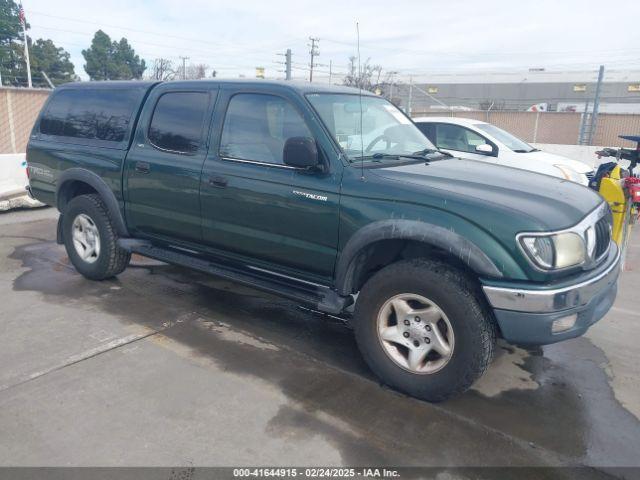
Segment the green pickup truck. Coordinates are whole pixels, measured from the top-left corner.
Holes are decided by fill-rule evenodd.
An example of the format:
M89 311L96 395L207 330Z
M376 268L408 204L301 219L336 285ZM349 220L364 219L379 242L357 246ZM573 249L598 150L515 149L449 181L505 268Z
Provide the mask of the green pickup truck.
M490 364L497 336L516 344L544 345L578 336L607 313L615 299L621 254L610 238L611 212L601 197L587 188L558 178L454 158L437 150L404 113L381 97L348 88L288 82L215 80L191 82L88 82L64 85L53 92L32 129L27 154L31 196L60 210L57 237L77 270L90 280L102 280L123 272L132 252L206 272L286 297L315 310L349 319L363 358L384 383L422 399L440 401L468 389Z

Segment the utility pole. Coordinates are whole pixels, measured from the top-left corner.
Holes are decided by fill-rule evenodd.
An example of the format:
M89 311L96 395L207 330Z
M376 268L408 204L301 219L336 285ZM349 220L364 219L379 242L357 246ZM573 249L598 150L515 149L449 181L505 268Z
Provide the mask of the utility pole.
M314 61L314 57L319 56L318 46L319 38L315 37L308 37L311 42L310 47L310 72L309 81L312 82L313 80Z
M182 79L185 80L186 78L186 61L191 57L185 56L181 56L179 57L182 61Z
M285 62L277 61L273 63L282 64L286 66L284 71L286 80L292 80L292 53L291 49L287 49L284 54L280 53L276 54L276 55L285 57ZM282 70L278 70L279 72L283 72Z
M32 88L32 80L30 66L29 50L28 45L26 29L26 20L23 6L19 2L19 18L22 28L24 43L24 52L26 64L27 77L28 81L28 88Z
M599 107L601 91L603 80L605 67L602 64L599 69L599 72L594 99L594 102L588 139L588 144L592 145L594 135L597 124Z
M412 101L413 85L412 76L410 76L409 83L409 92L407 109L407 113L409 117L411 117L412 105Z
M329 67L329 85L333 84L332 83L332 60L330 60Z
M285 55L285 68L286 80L291 80L292 76L292 54L291 49L287 49Z
M392 71L390 72L389 73L390 79L390 83L389 96L388 100L392 102L393 104L393 95L395 80L395 75L399 73L396 71Z

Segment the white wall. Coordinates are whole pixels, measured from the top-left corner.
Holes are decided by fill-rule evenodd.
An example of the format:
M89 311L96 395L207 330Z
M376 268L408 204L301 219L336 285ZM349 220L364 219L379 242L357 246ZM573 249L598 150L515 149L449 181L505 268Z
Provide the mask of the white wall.
M531 145L546 152L547 152L567 157L571 159L580 161L594 167L600 164L601 162L594 153L598 150L600 150L604 147L594 146L571 145L551 144L541 144L537 143Z
M25 153L20 154L0 154L0 212L14 208L37 206L43 205L35 200L30 199L26 193L25 188L28 182L25 165Z
M3 197L17 193L21 190L23 191L28 181L24 164L25 160L25 153L21 154L0 154L0 197Z

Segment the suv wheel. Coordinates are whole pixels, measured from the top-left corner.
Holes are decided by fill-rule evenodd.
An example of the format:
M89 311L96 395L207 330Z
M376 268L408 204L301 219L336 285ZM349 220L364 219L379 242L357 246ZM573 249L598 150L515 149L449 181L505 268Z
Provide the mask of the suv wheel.
M483 374L492 358L496 334L494 321L480 296L476 285L463 273L441 262L422 259L397 262L380 270L362 288L356 304L354 328L357 342L363 356L372 370L388 385L416 397L430 401L441 401L466 390Z
M131 254L117 245L117 234L106 207L98 195L82 195L72 199L68 204L64 212L63 225L64 244L68 255L75 268L84 276L93 280L101 280L112 277L122 272L128 264Z

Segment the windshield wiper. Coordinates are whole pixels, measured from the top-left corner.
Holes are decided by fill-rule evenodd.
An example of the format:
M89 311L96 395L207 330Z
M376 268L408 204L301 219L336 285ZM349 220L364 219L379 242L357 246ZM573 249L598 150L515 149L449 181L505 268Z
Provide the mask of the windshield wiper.
M397 154L379 153L380 152L368 155L352 157L352 161L368 160L379 161L385 159L391 160L412 159L424 161L428 159L423 156L414 154Z
M453 155L447 152L437 149L429 148L425 148L425 149L415 152L414 151L412 155L419 155L423 156L434 155L440 155L444 157L453 157Z

